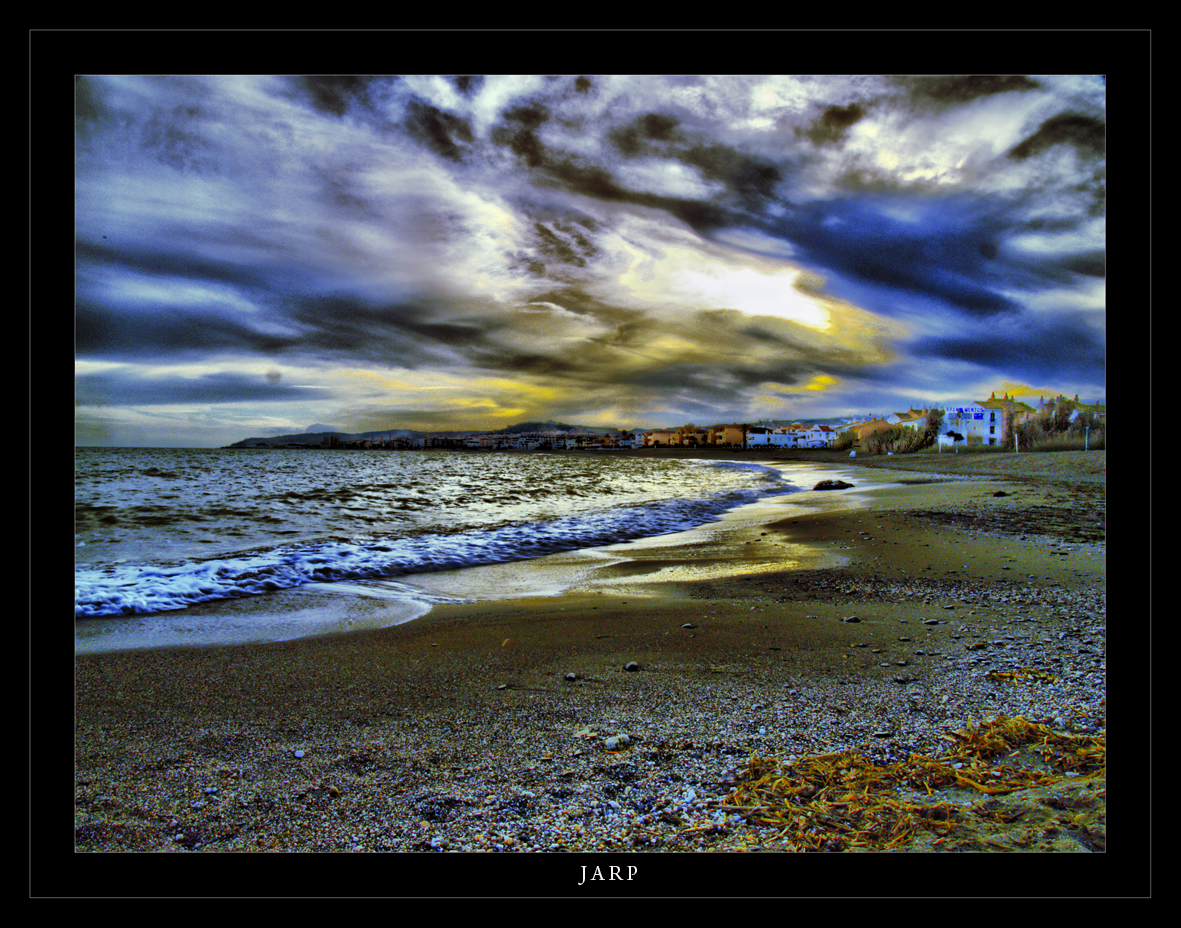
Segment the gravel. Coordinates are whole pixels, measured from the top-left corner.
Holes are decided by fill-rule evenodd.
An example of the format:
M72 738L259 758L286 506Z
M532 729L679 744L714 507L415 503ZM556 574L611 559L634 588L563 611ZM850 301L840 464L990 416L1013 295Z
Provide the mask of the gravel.
M563 649L539 652L526 671L507 673L496 649L449 658L444 645L416 670L396 675L332 673L310 663L303 679L294 663L274 678L266 676L280 651L242 649L223 665L236 682L171 680L158 669L144 669L152 700L119 697L145 660L129 655L79 661L74 840L78 851L566 852L774 849L774 836L723 807L751 757L794 758L852 748L878 764L941 751L944 733L987 717L1019 715L1073 733L1105 731L1106 661L1105 581L1102 571L1079 572L1078 578L923 576L862 566L694 584L669 614L663 635L682 635L676 648L635 653ZM1000 519L974 539L982 550L999 539L1102 564L1104 543L1038 535ZM788 613L814 630L815 647L776 637ZM902 515L943 531L958 511L945 508ZM1040 682L991 680L990 671L1044 670ZM714 634L735 634L743 647L709 646ZM978 518L979 507L960 507L959 517ZM197 659L177 654L154 658L164 663ZM722 631L741 614L743 633ZM445 645L438 628L420 632Z

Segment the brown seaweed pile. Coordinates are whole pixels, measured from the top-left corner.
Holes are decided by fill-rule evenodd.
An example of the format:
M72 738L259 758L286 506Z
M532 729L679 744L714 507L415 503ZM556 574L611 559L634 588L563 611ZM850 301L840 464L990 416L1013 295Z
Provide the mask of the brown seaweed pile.
M1059 732L1021 717L1009 718L1001 716L942 736L952 744L948 752L938 757L912 754L905 761L878 766L852 750L807 757L784 765L774 758L752 757L743 778L722 808L741 814L749 823L776 829L771 841L776 848L788 850L885 850L901 848L923 831L938 835L937 843L967 822L990 821L1010 813L987 801L971 807L945 797L932 802L937 793L966 790L993 797L1031 788L1105 773L1105 735L1081 735Z

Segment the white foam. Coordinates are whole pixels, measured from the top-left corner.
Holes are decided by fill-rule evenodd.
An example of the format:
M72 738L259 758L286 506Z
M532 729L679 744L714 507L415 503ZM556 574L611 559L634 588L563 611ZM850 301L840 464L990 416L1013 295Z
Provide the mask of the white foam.
M357 597L341 596L339 589L335 595L309 598L309 605L277 609L258 608L252 601L251 607L241 608L247 601L220 604L220 608L204 611L194 610L75 621L75 649L77 655L149 648L219 645L275 642L387 627L413 620L427 613L432 606L426 598L382 596L379 607L373 599L360 603Z
M551 554L684 531L722 518L726 512L764 497L795 491L774 468L736 462L727 466L762 471L760 483L754 487L730 489L704 499L674 499L581 513L545 521L508 523L495 527L445 533L406 534L350 542L335 540L312 544L277 547L228 557L169 565L118 565L78 568L75 573L76 616L94 617L153 613L181 609L199 603L298 588L308 584L386 580L397 577L531 559Z

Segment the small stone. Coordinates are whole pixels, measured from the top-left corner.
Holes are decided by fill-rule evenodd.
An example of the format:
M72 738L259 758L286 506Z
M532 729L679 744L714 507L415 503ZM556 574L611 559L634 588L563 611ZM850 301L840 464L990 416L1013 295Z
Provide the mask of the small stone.
M577 678L575 673L570 672L565 675L565 679L568 681L575 681Z
M847 616L842 619L843 622L850 623L854 623L862 621L858 616Z
M638 671L640 668L638 663L634 662L629 662L624 666L624 670L631 672Z
M296 749L293 753L294 757L298 759L305 756L305 751L301 749Z

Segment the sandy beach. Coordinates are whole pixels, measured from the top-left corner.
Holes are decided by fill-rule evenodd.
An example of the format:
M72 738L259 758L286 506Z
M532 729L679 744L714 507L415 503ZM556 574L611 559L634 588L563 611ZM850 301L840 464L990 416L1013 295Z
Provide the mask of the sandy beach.
M626 864L648 852L791 850L776 831L726 807L752 756L788 760L850 748L881 765L940 750L948 731L991 716L1022 716L1064 732L1106 734L1105 451L1012 455L972 454L850 459L743 455L846 479L852 489L792 494L703 530L627 546L561 594L441 605L419 619L379 630L279 643L79 655L75 661L75 849L80 852L515 852L621 854ZM1105 774L1010 795L1028 811L1009 825L966 826L943 838L922 832L898 850L1105 851ZM513 567L482 568L483 582L511 587ZM1003 677L1022 668L1041 671L1036 685Z

